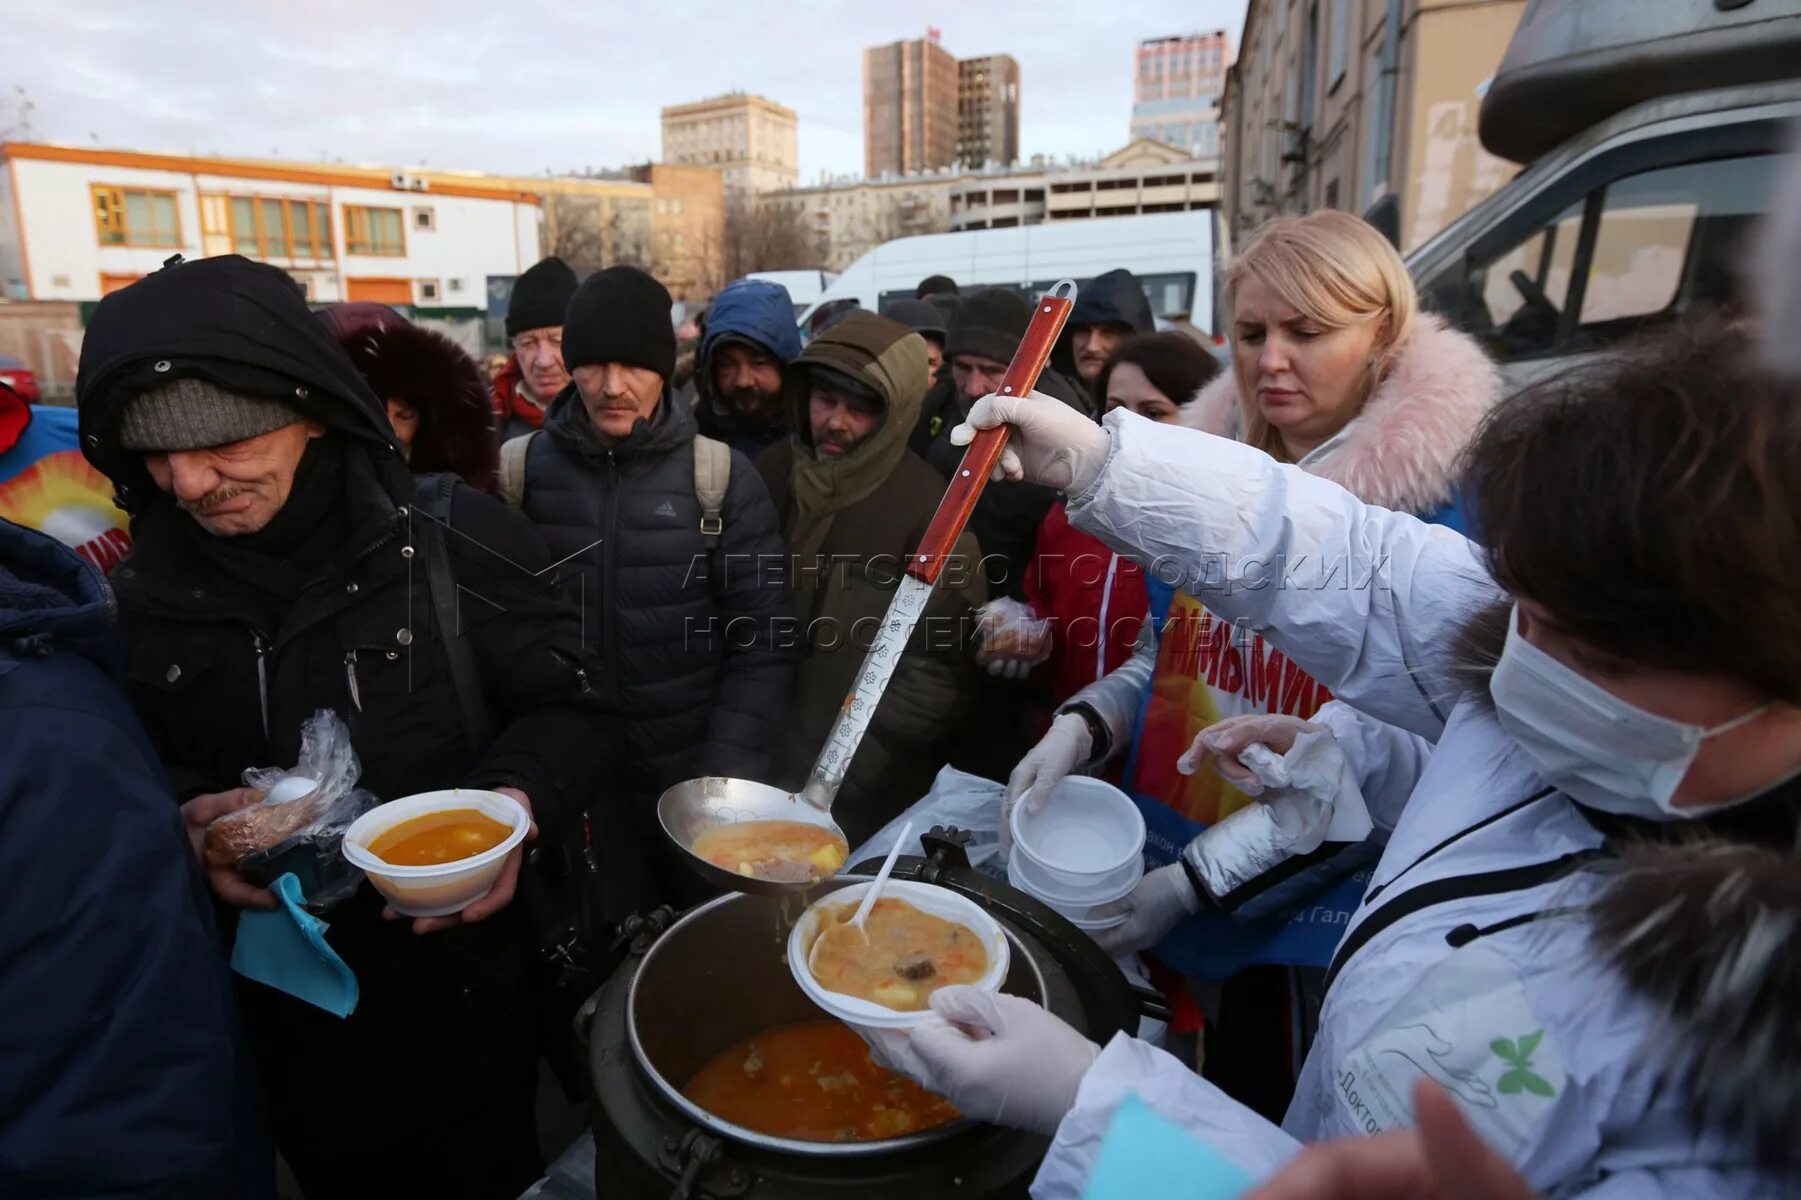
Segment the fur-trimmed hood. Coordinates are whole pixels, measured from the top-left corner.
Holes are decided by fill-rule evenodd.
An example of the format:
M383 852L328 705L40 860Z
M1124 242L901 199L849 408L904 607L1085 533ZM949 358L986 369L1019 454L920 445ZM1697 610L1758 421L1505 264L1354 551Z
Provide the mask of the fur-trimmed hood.
M1801 1168L1801 1152L1794 1135L1801 1125L1801 961L1801 858L1792 842L1787 848L1724 839L1640 845L1621 855L1615 876L1596 900L1591 921L1597 948L1658 1013L1659 1029L1653 1041L1665 1080L1690 1096L1690 1116L1696 1127L1750 1138L1765 1168L1786 1171Z
M1398 348L1392 364L1357 417L1302 465L1308 472L1337 482L1366 503L1422 515L1438 511L1454 497L1458 459L1484 417L1502 396L1500 371L1471 337L1448 327L1440 317L1421 313L1410 336ZM1222 436L1242 438L1242 409L1235 375L1228 367L1180 410L1182 424Z
M383 304L352 302L323 309L318 315L378 397L402 399L419 413L420 423L407 466L416 474L452 471L470 485L492 494L497 486L498 446L495 409L481 365L450 337L415 324Z

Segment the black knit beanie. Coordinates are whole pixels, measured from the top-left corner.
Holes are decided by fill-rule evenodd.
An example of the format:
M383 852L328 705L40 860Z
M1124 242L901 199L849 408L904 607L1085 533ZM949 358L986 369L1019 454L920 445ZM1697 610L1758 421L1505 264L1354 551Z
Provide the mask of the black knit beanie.
M1015 292L997 288L988 288L963 296L948 323L944 351L946 358L961 354L972 354L1003 363L1010 363L1031 320L1033 304Z
M563 322L563 358L567 368L618 362L656 370L666 381L673 377L676 355L676 339L671 320L671 296L660 282L636 267L619 265L597 272L582 283L571 298Z
M575 272L560 258L553 256L539 261L519 276L515 282L505 321L505 332L509 338L529 330L563 325L565 309L577 287Z

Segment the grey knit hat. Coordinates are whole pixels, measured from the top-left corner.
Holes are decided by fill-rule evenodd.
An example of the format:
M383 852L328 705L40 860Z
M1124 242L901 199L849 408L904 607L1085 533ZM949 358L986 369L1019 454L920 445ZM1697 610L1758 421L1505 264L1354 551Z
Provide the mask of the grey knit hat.
M122 415L120 443L127 450L149 452L192 450L227 444L263 434L304 419L302 415L279 401L233 393L200 378L183 378L144 392L129 402Z

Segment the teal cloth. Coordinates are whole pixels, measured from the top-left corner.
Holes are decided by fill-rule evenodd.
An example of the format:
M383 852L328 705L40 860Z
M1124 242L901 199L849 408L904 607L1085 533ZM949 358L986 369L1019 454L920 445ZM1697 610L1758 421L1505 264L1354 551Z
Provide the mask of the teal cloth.
M1247 1192L1255 1182L1251 1176L1192 1134L1170 1122L1135 1097L1129 1097L1115 1110L1082 1200L1144 1200L1149 1197L1179 1197L1183 1200L1234 1200Z
M296 875L289 873L277 878L271 890L281 904L272 911L245 910L240 914L231 965L237 973L345 1018L358 1006L359 990L355 975L324 939L329 926L303 909L304 895Z

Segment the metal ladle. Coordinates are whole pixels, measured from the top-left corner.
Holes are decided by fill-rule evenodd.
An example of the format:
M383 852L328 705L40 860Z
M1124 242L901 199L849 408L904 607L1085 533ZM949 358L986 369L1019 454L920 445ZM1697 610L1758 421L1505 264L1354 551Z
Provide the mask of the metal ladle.
M1005 446L1010 431L1003 425L977 433L967 450L890 603L880 627L804 787L797 794L754 781L706 776L674 785L661 795L656 811L666 833L686 854L690 866L708 882L728 890L767 895L804 891L818 881L787 882L751 877L715 865L693 852L694 840L709 829L738 822L772 820L796 821L825 828L849 842L829 812L870 720L941 574ZM1033 317L997 390L1000 395L1027 395L1032 391L1069 316L1078 289L1067 278L1052 286L1035 306Z

